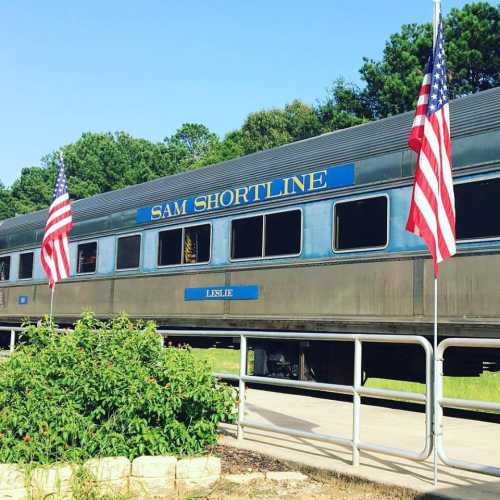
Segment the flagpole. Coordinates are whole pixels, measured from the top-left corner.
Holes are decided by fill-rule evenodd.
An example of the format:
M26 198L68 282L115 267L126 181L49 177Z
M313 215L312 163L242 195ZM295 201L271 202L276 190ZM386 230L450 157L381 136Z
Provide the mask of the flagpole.
M53 320L53 306L55 287L55 283L54 283L51 289L51 293L50 310L50 322L52 326Z
M433 368L433 421L433 450L434 472L434 487L437 487L438 483L438 475L437 436L438 431L437 424L438 426L437 417L437 403L438 405L437 396L437 348L438 344L437 339L437 333L438 325L437 321L438 313L438 301L437 297L438 289L438 279L436 276L434 279L434 324L433 347L434 359Z
M438 442L437 437L438 430L437 425L437 403L437 351L438 339L437 335L438 331L438 279L436 275L434 277L434 314L433 337L433 392L432 390L433 398L433 453L434 487L437 487L438 483L438 459L437 446ZM440 0L434 0L433 19L433 52L435 47L436 42L439 18L441 10L441 5ZM440 182L438 179L438 191L440 188ZM437 247L436 249L436 256L437 254Z

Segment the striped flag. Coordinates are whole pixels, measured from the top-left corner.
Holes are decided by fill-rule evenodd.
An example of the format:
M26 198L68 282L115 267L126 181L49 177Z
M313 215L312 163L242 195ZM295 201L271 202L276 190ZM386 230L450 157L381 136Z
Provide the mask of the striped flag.
M50 205L41 250L41 264L48 278L50 287L52 290L57 282L68 277L70 272L68 241L68 234L72 228L72 215L65 175L63 158L61 154L60 158L52 204Z
M408 142L409 146L418 154L412 198L406 229L424 240L433 258L435 277L439 275L439 263L456 253L455 220L455 209L451 162L451 145L446 62L445 58L442 20L440 16L434 47L421 88L414 119Z

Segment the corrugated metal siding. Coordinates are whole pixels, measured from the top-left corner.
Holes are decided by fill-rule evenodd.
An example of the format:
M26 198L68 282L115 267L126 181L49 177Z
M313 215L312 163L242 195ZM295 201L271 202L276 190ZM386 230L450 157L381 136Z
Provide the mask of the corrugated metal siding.
M145 183L73 202L74 221L78 222L156 203L162 200L171 200L251 183L256 183L293 174L316 170L324 166L351 162L393 152L407 150L406 142L413 115L409 112L374 122L326 134L192 171L161 178ZM500 87L452 101L450 113L452 118L451 132L453 139L500 128ZM0 241L4 235L43 227L46 217L46 209L34 213L5 220L0 226ZM365 177L361 171L357 177L362 182ZM357 167L363 168L363 163Z

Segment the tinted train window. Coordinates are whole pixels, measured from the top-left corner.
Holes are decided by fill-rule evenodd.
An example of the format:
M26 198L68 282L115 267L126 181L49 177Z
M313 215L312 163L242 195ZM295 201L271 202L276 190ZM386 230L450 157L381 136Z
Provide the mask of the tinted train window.
M263 216L256 216L232 221L232 239L231 258L234 259L251 258L262 257L263 225Z
M117 261L116 266L117 269L134 269L139 267L140 257L141 235L132 235L130 236L120 237L118 240Z
M184 240L183 263L187 264L192 263L197 263L208 262L210 257L210 225L205 225L190 227L184 229Z
M97 242L91 242L89 243L79 244L77 251L77 274L93 273L96 271L97 253Z
M182 229L176 229L160 232L159 236L158 265L161 266L181 264L182 260Z
M19 279L31 279L33 274L33 251L28 253L20 254L19 267Z
M208 262L210 258L211 229L209 224L201 225L178 229L163 231L159 233L158 261L158 265L161 266L184 264L192 264Z
M10 278L10 256L5 256L7 257L0 257L0 281L8 281Z
M300 253L301 241L301 211L296 210L286 212L269 214L265 216L265 256L291 255Z
M382 247L386 246L387 242L388 216L388 200L386 196L375 197L343 202L337 202L334 207L334 250L351 250Z
M232 240L231 259L256 258L293 255L300 254L302 225L302 214L300 210L289 211L269 214L259 216L240 219L232 221Z
M457 239L476 239L500 237L500 219L497 214L500 212L500 179L492 179L482 181L457 184L455 186L456 228L456 233Z

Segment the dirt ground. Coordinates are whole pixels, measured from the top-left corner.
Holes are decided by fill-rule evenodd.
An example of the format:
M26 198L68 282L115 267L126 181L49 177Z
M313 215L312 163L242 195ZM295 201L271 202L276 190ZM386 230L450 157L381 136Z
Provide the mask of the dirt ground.
M431 500L433 496L423 496L414 491L410 490L372 483L352 477L341 475L288 463L253 452L222 446L218 446L213 448L213 453L221 457L223 475L230 474L241 474L251 472L284 471L290 470L299 471L307 475L310 479L300 482L280 482L268 480L258 480L242 485L238 485L223 480L219 482L207 498L211 500L248 499L284 499L288 500L303 499L371 500L375 499L386 500Z
M270 500L279 498L284 500L309 499L325 500L329 499L342 500L371 500L375 499L390 500L407 500L419 498L414 494L397 491L392 491L386 488L373 487L373 485L348 485L338 481L328 481L324 482L312 481L297 483L280 483L272 481L254 481L253 483L242 485L235 485L224 482L220 483L207 498L211 500L254 499Z
M282 471L287 471L292 470L289 465L277 459L251 451L243 450L226 446L219 445L212 448L212 453L221 458L221 471L223 475L232 474L241 474L253 472Z

